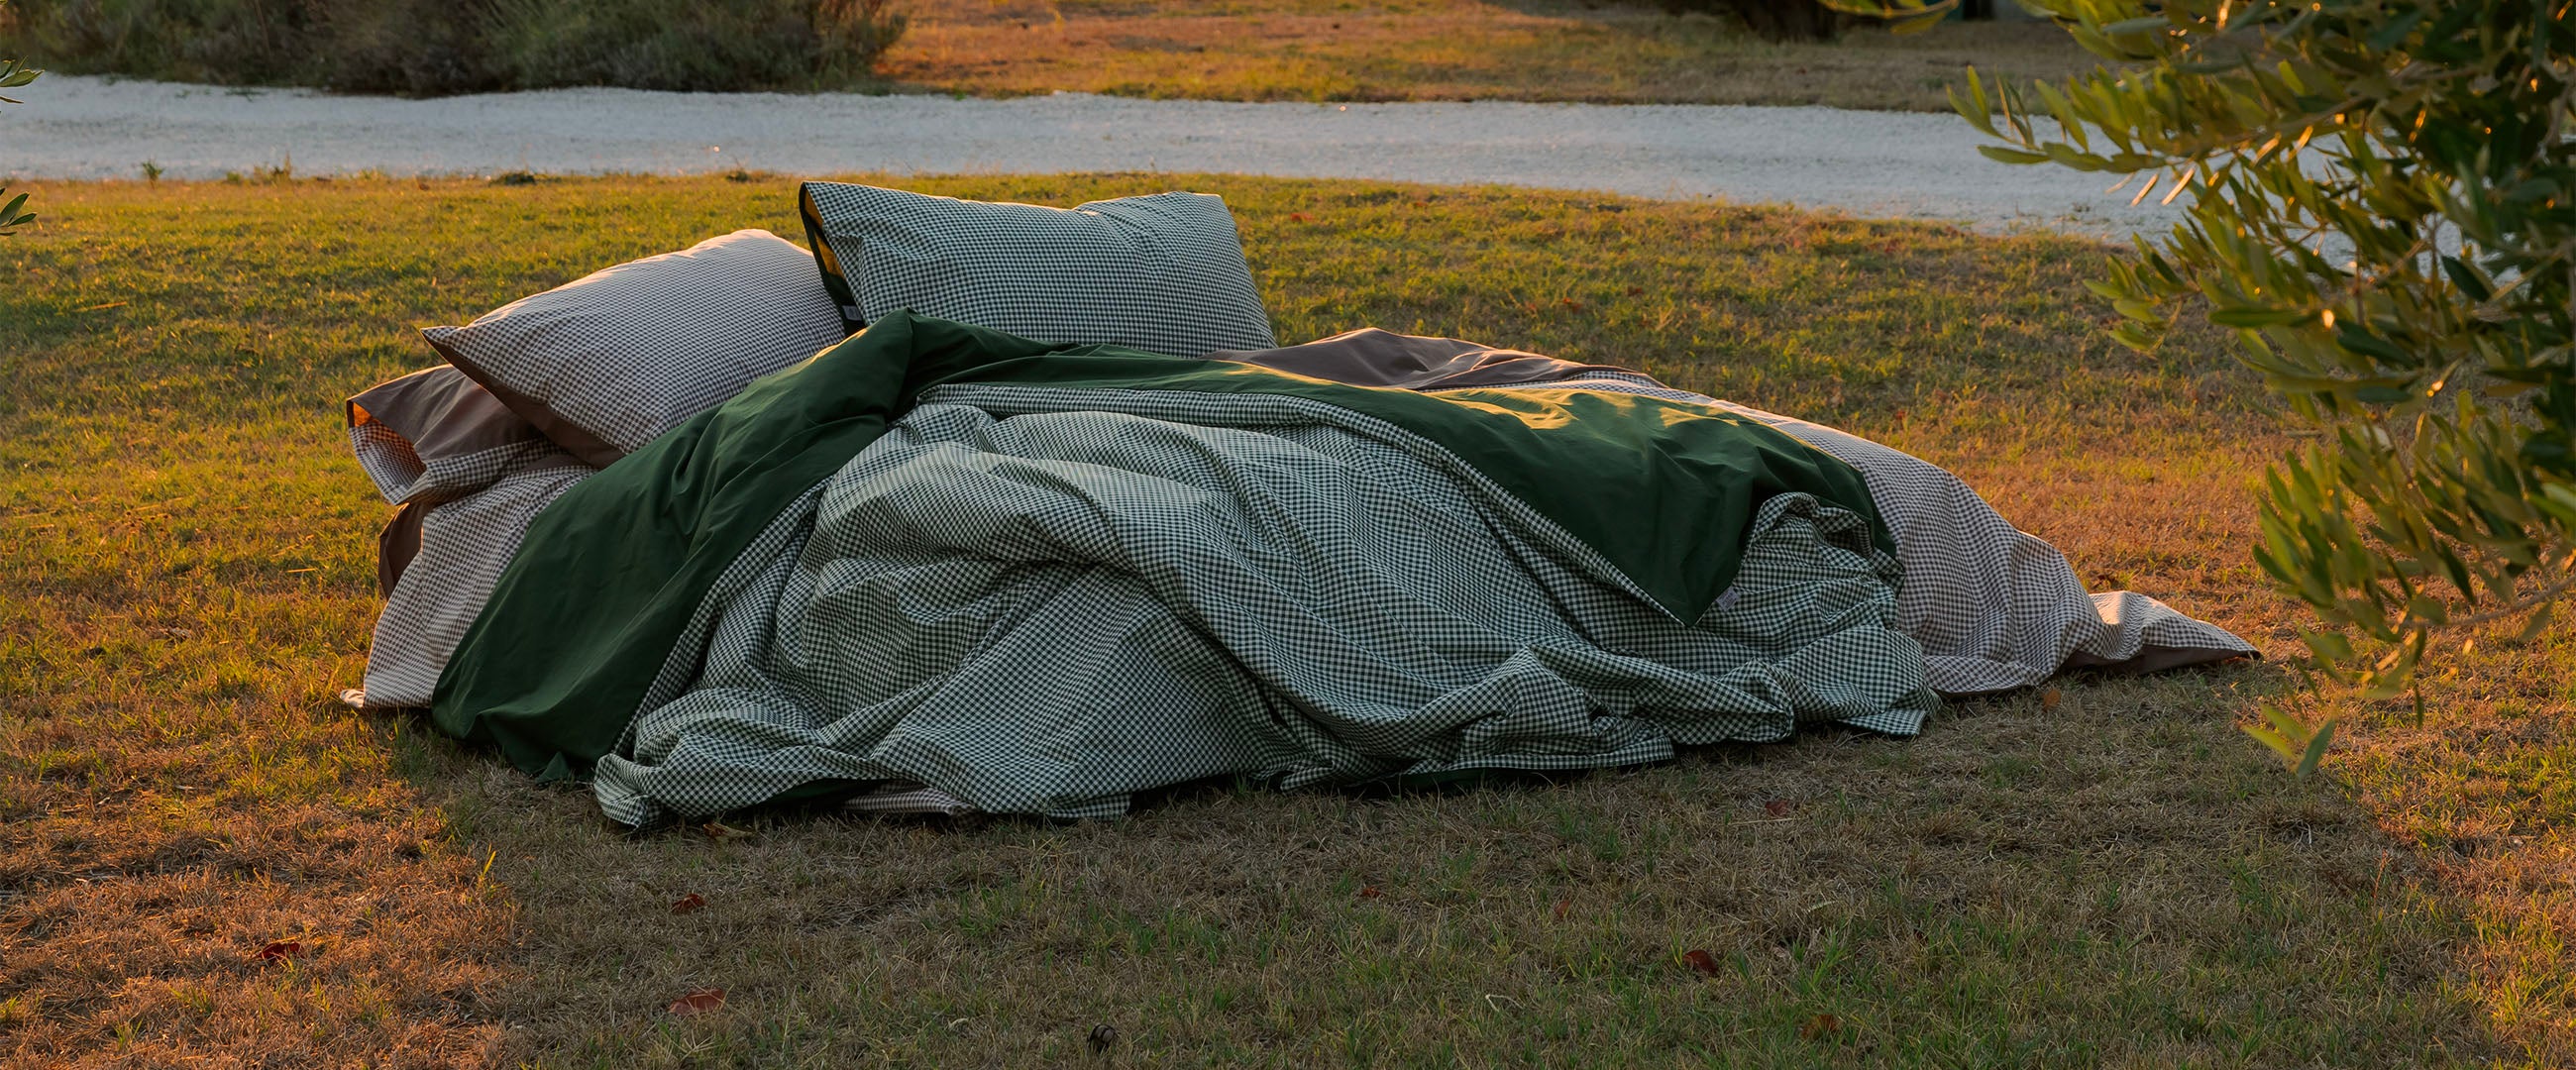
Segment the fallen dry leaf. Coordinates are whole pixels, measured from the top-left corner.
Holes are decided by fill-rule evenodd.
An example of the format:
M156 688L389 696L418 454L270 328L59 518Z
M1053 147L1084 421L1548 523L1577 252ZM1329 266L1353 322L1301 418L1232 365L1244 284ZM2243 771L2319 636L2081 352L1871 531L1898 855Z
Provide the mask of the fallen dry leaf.
M1703 976L1713 978L1719 975L1720 969L1719 963L1710 952L1702 949L1693 949L1681 955L1681 961Z
M730 827L718 822L710 821L702 824L699 829L712 840L723 841L748 838L752 836L751 832Z
M1562 921L1567 917L1571 904L1570 899L1560 899L1554 905L1554 916L1556 920Z
M276 941L266 945L253 956L258 961L281 961L301 957L305 951L299 941Z
M686 914L694 912L706 906L706 901L700 894L690 893L673 902L670 907L672 914Z
M1838 1034L1843 1025L1837 1015L1826 1013L1820 1013L1809 1018L1801 1027L1801 1036L1805 1039L1812 1041L1826 1038Z
M1292 212L1288 217L1291 222L1303 223L1308 221L1308 217L1302 213Z
M668 1005L668 1012L674 1016L687 1017L714 1011L723 1008L726 992L720 988L710 988L691 992Z
M1357 893L1358 897L1372 899L1381 897L1382 893L1377 887L1371 885L1363 886Z
M2040 705L2043 712L2055 711L2063 701L2063 693L2060 689L2052 687L2043 691L2040 696Z
M1797 808L1798 804L1792 800L1774 799L1763 802L1762 808L1767 817L1776 818L1786 816Z

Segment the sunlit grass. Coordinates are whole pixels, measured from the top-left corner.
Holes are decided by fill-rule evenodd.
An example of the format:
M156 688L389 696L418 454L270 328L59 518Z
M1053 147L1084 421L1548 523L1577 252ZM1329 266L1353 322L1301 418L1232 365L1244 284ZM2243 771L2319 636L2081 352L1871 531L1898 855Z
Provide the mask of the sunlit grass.
M885 57L879 72L900 86L979 95L1013 95L1067 91L1200 99L1337 101L1482 99L1604 102L1804 105L1923 111L1946 111L1946 90L1972 62L1992 76L2053 78L2093 68L2095 61L2063 31L2043 22L1949 23L1910 37L1862 28L1833 43L1767 43L1709 15L1672 16L1655 4L1621 5L1535 0L1195 0L1149 4L1122 0L976 0L916 7L907 36Z
M339 398L433 359L412 335L605 265L748 225L797 234L786 181L595 179L500 187L464 181L34 186L43 224L0 244L0 1051L21 1064L1027 1065L1088 1059L1095 1026L1116 1030L1106 1060L1139 1064L2408 1065L2576 1058L2570 1046L2570 633L2493 651L2433 689L2434 716L2361 708L2322 778L2292 781L2234 727L2287 680L2267 665L2112 681L1950 707L1912 742L1828 733L1630 772L1427 796L1183 792L1116 823L939 826L777 813L732 818L751 838L619 834L578 790L540 787L490 756L330 701L359 677L371 618L375 500L341 440ZM2059 543L2090 584L2144 589L2283 651L2300 619L2249 567L2251 481L2292 435L2205 333L2148 357L2105 346L2081 280L2101 250L2072 240L1589 195L1208 177L1114 176L903 180L931 192L1059 203L1180 186L1226 194L1283 340L1374 324L1643 367L1679 384L1862 431L1959 470L2020 524ZM681 1020L664 1006L698 988L726 989L724 1010ZM1706 950L1714 977L1676 961Z

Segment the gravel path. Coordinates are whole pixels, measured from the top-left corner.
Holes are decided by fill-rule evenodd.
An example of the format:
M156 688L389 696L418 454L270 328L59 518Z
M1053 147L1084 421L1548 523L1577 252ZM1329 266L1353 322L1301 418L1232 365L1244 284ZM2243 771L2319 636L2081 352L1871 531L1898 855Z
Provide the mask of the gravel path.
M1493 102L1323 105L1144 100L1071 94L1000 101L924 96L697 94L591 89L410 100L49 76L16 92L27 104L0 112L0 175L53 179L133 178L148 159L176 178L210 178L291 161L297 173L487 174L521 169L547 173L726 171L739 166L790 174L1119 171L1215 172L1586 189L1657 198L1719 197L1740 202L1782 202L1873 217L1947 219L1986 229L2038 226L2114 237L2177 219L2178 211L2102 194L2103 180L2057 168L1998 165L1975 154L1976 135L1954 116L1779 107L1558 105Z

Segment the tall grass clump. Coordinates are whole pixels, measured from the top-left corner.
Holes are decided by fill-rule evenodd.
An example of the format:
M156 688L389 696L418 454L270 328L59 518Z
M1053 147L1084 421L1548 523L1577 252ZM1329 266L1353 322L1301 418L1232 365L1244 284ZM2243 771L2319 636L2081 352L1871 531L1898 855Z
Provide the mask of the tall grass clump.
M803 89L846 85L863 80L904 29L906 19L885 0L28 0L0 25L0 49L15 50L65 71L223 84L318 86L342 91L430 94L590 85L679 90Z

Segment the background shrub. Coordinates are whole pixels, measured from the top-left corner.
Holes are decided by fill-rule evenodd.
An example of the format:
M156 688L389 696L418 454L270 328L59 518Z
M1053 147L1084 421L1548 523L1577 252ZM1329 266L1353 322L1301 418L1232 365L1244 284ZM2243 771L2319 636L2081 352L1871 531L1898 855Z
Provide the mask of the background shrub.
M905 20L882 0L26 0L10 23L0 23L0 51L22 52L62 70L223 84L296 84L352 91L429 94L589 85L682 90L804 89L861 81L902 32Z
M1815 0L1663 0L1663 6L1672 13L1699 12L1732 17L1759 36L1769 40L1832 40L1856 20L1856 16L1837 10Z
M1896 33L1922 32L1961 6L1961 0L1662 0L1663 6L1672 13L1699 12L1733 18L1761 38L1774 41L1831 41L1848 29L1864 25L1881 25ZM1991 0L1978 5L1990 17Z

